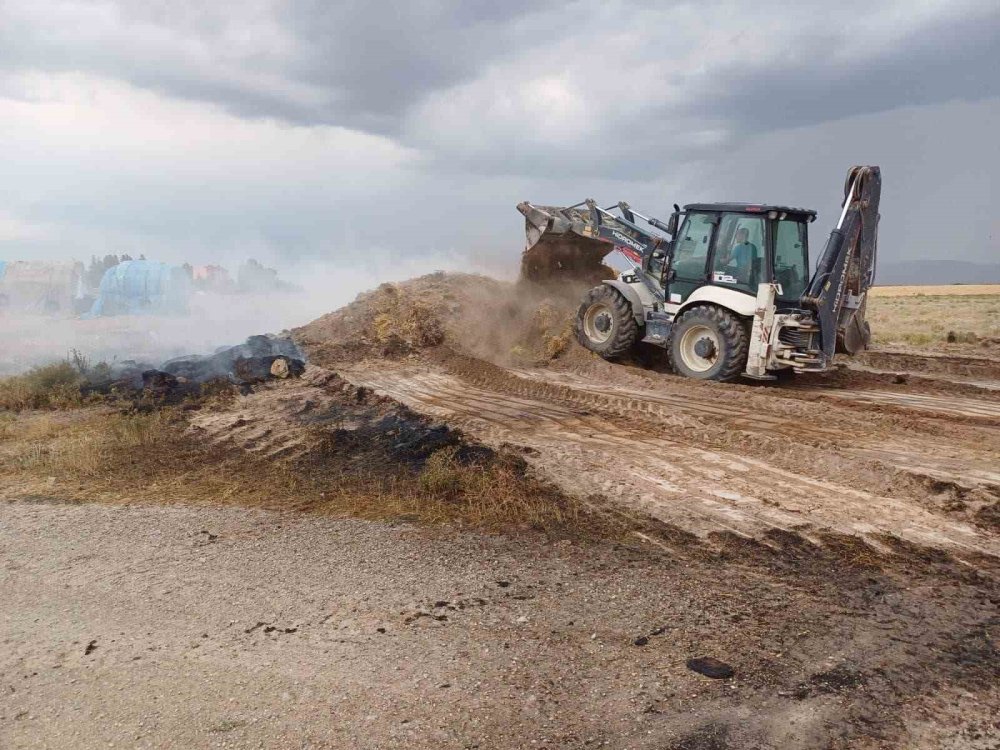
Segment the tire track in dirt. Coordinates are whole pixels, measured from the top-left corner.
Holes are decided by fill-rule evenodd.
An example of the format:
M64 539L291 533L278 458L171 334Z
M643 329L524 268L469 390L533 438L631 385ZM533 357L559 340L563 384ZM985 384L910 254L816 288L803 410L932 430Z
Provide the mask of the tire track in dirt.
M667 396L660 404L633 393L612 393L603 401L598 394L562 384L557 394L550 385L504 372L508 377L485 377L473 383L428 364L406 365L382 361L375 364L354 364L340 370L345 378L457 425L486 442L519 444L535 451L527 458L539 471L579 495L599 493L648 512L669 523L702 536L721 529L757 537L772 527L806 534L814 528L861 536L876 543L879 535L890 534L918 544L974 555L1000 555L996 541L968 524L935 514L905 500L879 496L856 488L784 470L761 459L706 448L669 437L669 420L695 419L679 411ZM733 416L754 429L773 430L782 425L779 417L755 414ZM566 389L580 394L581 409L564 403Z
M805 392L820 393L825 396L844 399L855 402L891 405L936 414L943 414L962 417L982 418L986 424L1000 424L1000 403L970 398L947 396L936 396L914 393L900 393L870 390L858 390L842 391L813 389Z
M606 405L610 399L617 399L618 405L633 408L637 407L662 416L681 413L691 414L723 421L734 429L772 433L777 432L791 436L802 436L805 432L814 437L823 436L832 438L839 435L838 430L812 425L805 431L799 422L786 416L771 414L744 408L718 398L714 400L695 397L689 394L675 396L670 394L599 383L583 376L561 372L516 369L510 372L520 378L565 385L577 391L592 395L591 401L596 405Z
M977 379L954 375L923 371L916 372L907 370L905 376L909 379L915 377L924 382L942 385L946 387L957 387L956 390L976 389L993 393L1000 392L1000 379ZM895 378L905 372L900 370L882 369L851 362L848 367L852 372L889 378Z
M637 408L644 413L674 420L678 414L686 414L730 429L771 438L779 434L814 446L819 442L840 456L880 463L911 475L916 479L950 483L963 489L984 488L1000 497L1000 441L1000 433L987 425L967 427L963 440L943 440L933 424L929 436L926 430L907 430L902 440L898 421L880 427L870 418L860 421L854 408L840 414L830 408L824 409L823 419L834 426L824 427L815 424L811 415L798 408L807 403L796 397L800 391L768 391L767 404L775 413L763 413L758 403L751 409L739 407L738 402L721 397L711 400L688 393L681 396L605 383L596 384L593 379L578 374L543 370L514 370L510 373L530 381L554 383L571 387L571 397L579 393L583 403L617 409L624 417L633 414ZM530 385L515 389L526 394Z
M955 376L965 379L980 379L990 381L1000 381L1000 360L994 357L906 351L907 350L873 349L858 355L857 362L862 365L884 370L905 371L920 375L931 374Z
M231 445L269 459L281 457L290 458L303 455L312 447L308 431L298 418L309 411L327 409L335 399L323 387L330 378L331 372L310 365L301 379L292 379L261 388L237 399L232 409L217 411L206 410L198 412L191 417L191 428L198 437L216 445Z
M904 440L898 440L899 426L894 424L893 435L867 435L859 427L853 408L846 417L826 411L825 418L838 426L824 427L811 422L802 423L802 415L795 407L797 398L785 398L785 392L775 393L769 400L776 413L769 414L720 399L713 401L688 394L682 396L600 383L577 374L542 370L514 370L510 373L527 380L560 384L587 395L582 397L582 402L608 408L623 407L623 414L634 412L636 404L643 413L665 417L686 414L724 424L730 429L773 436L782 435L814 445L820 440L842 454L864 460L880 462L917 476L952 483L965 488L984 487L1000 494L1000 433L985 426L971 429L965 442L950 440L945 445L938 435L931 438L914 431L907 432ZM921 396L920 406L932 412L935 403L950 403L949 399ZM986 402L981 405L985 413L995 408L1000 416L1000 403ZM822 395L837 395L846 400L853 393L821 391ZM984 431L991 434L992 441L983 439Z

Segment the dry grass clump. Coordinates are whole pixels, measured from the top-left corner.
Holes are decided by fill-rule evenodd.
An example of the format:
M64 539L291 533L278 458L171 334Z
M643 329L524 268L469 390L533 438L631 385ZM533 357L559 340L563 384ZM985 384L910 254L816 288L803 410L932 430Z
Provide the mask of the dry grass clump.
M627 517L563 493L554 486L530 476L523 461L517 455L502 453L470 460L463 456L463 447L452 445L433 452L418 471L403 470L379 475L336 472L330 474L293 472L301 508L373 520L402 519L431 523L457 523L494 531L529 529L554 535L587 538L621 537L632 530Z
M68 412L28 412L7 420L0 435L0 476L6 477L6 496L13 498L26 494L54 495L67 500L121 503L143 502L262 505L262 499L281 486L282 466L257 465L243 454L201 442L189 435L185 411L178 408L119 411L101 405ZM245 497L244 504L234 499Z
M154 453L164 434L169 434L179 416L170 412L129 413L113 412L102 408L90 410L67 417L63 415L39 414L4 422L1 445L6 467L14 467L22 473L90 480L104 480L107 472L119 470L124 466L138 463L136 459Z
M566 305L558 306L549 300L545 300L535 311L525 337L526 342L545 359L555 359L564 353L573 339L573 321Z
M467 463L461 460L459 448L451 445L432 454L417 477L417 485L407 501L413 505L409 511L431 521L460 520L482 527L497 528L521 526L538 530L569 529L607 534L612 529L620 530L620 520L602 514L594 507L560 492L557 488L526 475L523 462L513 456L501 454L488 461Z
M96 381L110 380L111 368L107 363L101 362L96 363L76 349L72 349L65 359L42 366L36 366L25 373L0 379L0 409L17 412L30 409L65 409L72 408L100 399L94 393L88 398L88 391L94 390L86 386Z
M235 448L200 441L188 431L186 413L174 407L145 413L113 411L103 406L60 413L26 413L0 421L0 476L5 478L0 496L14 499L27 495L52 496L71 501L216 505L236 505L277 510L296 510L376 520L402 519L430 523L457 523L494 531L530 529L564 537L591 538L622 537L630 531L629 519L563 493L526 473L524 463L517 456L500 454L469 461L457 445L437 450L419 467L400 466L380 471L345 467L321 454L302 459L266 458Z
M440 344L444 339L444 326L439 316L440 312L415 295L409 294L395 285L387 283L379 287L376 291L380 298L379 311L372 320L368 335L385 349L392 351L400 351L423 348Z
M28 409L58 409L74 407L82 403L81 386L84 382L84 378L80 371L68 361L62 361L53 364L36 367L24 374L0 380L0 408L12 411L20 411Z

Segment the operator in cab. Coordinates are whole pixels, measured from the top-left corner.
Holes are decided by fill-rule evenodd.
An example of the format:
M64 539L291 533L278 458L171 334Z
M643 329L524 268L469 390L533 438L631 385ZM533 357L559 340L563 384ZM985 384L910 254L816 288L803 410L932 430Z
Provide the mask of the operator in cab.
M759 252L757 246L750 242L748 228L742 227L736 230L733 246L723 252L716 269L736 279L741 283L747 283L751 272L753 259L757 257Z

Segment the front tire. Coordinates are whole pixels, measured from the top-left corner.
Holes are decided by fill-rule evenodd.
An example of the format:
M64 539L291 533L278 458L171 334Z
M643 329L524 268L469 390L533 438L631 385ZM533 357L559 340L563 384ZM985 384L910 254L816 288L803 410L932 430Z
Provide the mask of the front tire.
M746 367L749 339L747 327L741 319L726 309L711 305L691 308L676 318L672 327L668 351L671 366L677 374L696 379L723 381L730 381L739 377Z
M575 329L578 341L581 345L607 359L615 359L630 350L639 338L639 326L634 316L631 304L619 291L607 285L603 284L593 288L585 295L577 313Z

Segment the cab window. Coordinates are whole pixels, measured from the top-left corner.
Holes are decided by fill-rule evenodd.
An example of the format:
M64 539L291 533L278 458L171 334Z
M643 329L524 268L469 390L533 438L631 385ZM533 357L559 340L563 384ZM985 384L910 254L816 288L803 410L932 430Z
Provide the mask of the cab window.
M763 217L755 217L742 214L725 214L720 225L712 269L712 283L722 286L734 288L756 294L758 285L762 279L762 270L764 262L765 233Z
M808 251L806 241L807 231L805 222L790 220L777 221L775 244L774 273L775 280L781 285L781 298L786 299L798 299L803 295L809 279L808 268Z
M677 278L703 280L705 277L709 248L716 218L716 214L689 214L686 218L679 234L679 241L674 250L673 268Z

